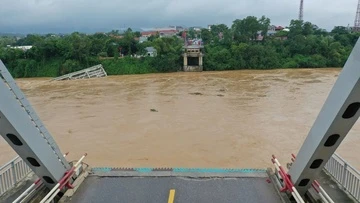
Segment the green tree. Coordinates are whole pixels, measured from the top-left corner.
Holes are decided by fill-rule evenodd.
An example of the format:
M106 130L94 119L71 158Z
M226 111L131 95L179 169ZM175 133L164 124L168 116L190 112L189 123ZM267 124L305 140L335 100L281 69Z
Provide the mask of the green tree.
M303 27L303 21L297 20L291 20L289 28L290 29L289 34L289 38L294 38L295 36L302 35L303 31L302 25Z
M266 16L262 16L258 21L260 25L261 35L265 37L266 38L268 31L271 21L270 19L265 17Z
M313 34L314 32L314 26L313 24L309 22L305 22L303 25L303 35L307 36Z
M134 74L178 71L182 66L183 61L182 56L183 39L179 38L181 33L173 37L162 37L158 34L149 38L147 42L140 43L135 39L140 36L140 32L135 32L129 28L121 35L119 30L113 30L107 33L86 34L77 32L62 36L55 36L51 34L40 35L30 34L19 40L11 36L0 36L0 58L7 66L10 72L16 77L29 77L44 76L53 77L101 63L110 74ZM292 68L341 67L345 63L353 47L360 37L360 33L351 32L344 26L335 27L330 33L309 22L291 20L288 27L290 31L280 31L273 37L266 37L267 31L270 24L270 19L263 16L259 18L249 16L242 19L235 19L230 29L226 24L213 25L210 30L203 29L198 33L193 30L187 36L194 37L200 34L205 44L204 70L266 69L277 68ZM146 47L154 47L159 55L155 57L146 57L134 58L129 56L135 54L144 56ZM11 48L6 45L33 45L31 49L26 51ZM255 40L259 34L266 36L262 41ZM118 59L120 49L125 56ZM107 59L101 58L108 56L114 59Z
M212 35L210 31L207 29L201 29L201 37L204 43L210 43L212 39Z
M349 32L349 30L344 26L336 26L332 29L331 33L334 34L348 34Z
M235 20L233 23L232 28L234 36L234 40L238 42L246 42L251 40L255 40L257 38L258 32L264 30L266 25L264 24L269 24L270 22L264 17L261 19L263 24L260 24L260 23L256 17L252 16L249 16L244 19L240 20L240 19Z

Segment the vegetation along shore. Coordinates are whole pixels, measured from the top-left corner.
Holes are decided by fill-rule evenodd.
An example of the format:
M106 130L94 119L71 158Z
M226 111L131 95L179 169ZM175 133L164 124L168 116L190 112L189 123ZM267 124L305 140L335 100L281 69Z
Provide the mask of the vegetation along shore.
M143 36L140 32L134 32L130 29L122 33L116 30L106 33L87 34L76 32L65 35L49 34L45 35L29 34L20 40L15 37L5 36L0 37L0 58L11 72L14 77L54 77L85 68L98 64L102 64L109 75L173 72L181 70L183 60L181 55L185 39L200 39L205 48L204 71L252 69L301 68L339 67L343 66L360 34L349 30L345 27L336 27L330 32L320 28L310 22L305 22L293 19L284 29L270 35L269 30L271 24L270 20L264 16L260 18L249 16L243 19L234 20L230 28L224 24L212 25L209 29L205 28L198 30L192 29L186 30L186 38L183 30L173 36L164 37L158 34L149 36L143 41L138 40ZM145 47L153 47L157 52L155 56L147 56ZM17 49L13 47L26 45L32 47L27 50Z

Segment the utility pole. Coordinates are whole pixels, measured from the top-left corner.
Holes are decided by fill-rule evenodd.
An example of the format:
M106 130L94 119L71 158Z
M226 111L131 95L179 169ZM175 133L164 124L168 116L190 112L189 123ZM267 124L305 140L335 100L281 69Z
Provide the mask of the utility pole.
M299 16L299 20L302 21L303 21L303 8L304 0L302 0L300 1Z

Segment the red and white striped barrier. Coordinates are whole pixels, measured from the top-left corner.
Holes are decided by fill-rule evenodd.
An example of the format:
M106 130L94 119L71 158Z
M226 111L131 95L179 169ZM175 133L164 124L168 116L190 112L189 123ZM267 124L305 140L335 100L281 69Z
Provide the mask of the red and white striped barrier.
M276 169L279 173L283 180L284 184L284 186L281 190L281 192L287 191L288 190L294 198L297 203L305 203L304 201L296 189L291 181L289 176L281 165L277 159L273 154L271 159Z
M26 199L27 196L31 194L35 191L43 184L40 178L38 178L34 183L21 194L18 198L13 201L13 203L17 203L18 202L22 199ZM63 157L65 157L70 153L68 152L64 154Z
M317 192L324 203L334 203L334 202L326 192L321 186L317 180L314 180L312 184L313 189ZM292 159L292 162L295 162L296 156L294 154L290 154L292 155L291 161Z
M87 155L86 152L76 163L64 176L55 186L40 202L41 203L50 203L65 185L66 186L69 188L73 188L73 187L69 182L70 179L75 172L75 171L79 169L81 165L80 164L82 161Z

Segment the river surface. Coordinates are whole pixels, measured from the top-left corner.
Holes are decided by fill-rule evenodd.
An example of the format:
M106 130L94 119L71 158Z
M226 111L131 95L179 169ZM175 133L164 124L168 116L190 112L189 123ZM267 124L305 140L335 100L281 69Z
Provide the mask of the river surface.
M17 83L24 92L64 153L69 152L68 161L80 158L86 151L88 155L84 161L92 166L125 167L189 167L256 168L273 167L270 160L272 154L277 155L283 164L290 161L290 153L297 153L307 135L341 69L290 69L288 70L271 70L267 71L253 70L218 72L186 73L110 76L106 78L71 81L49 82L49 78L18 79ZM342 143L337 152L356 167L360 169L360 135L360 123L357 123ZM0 163L3 164L16 155L4 140L0 137Z

